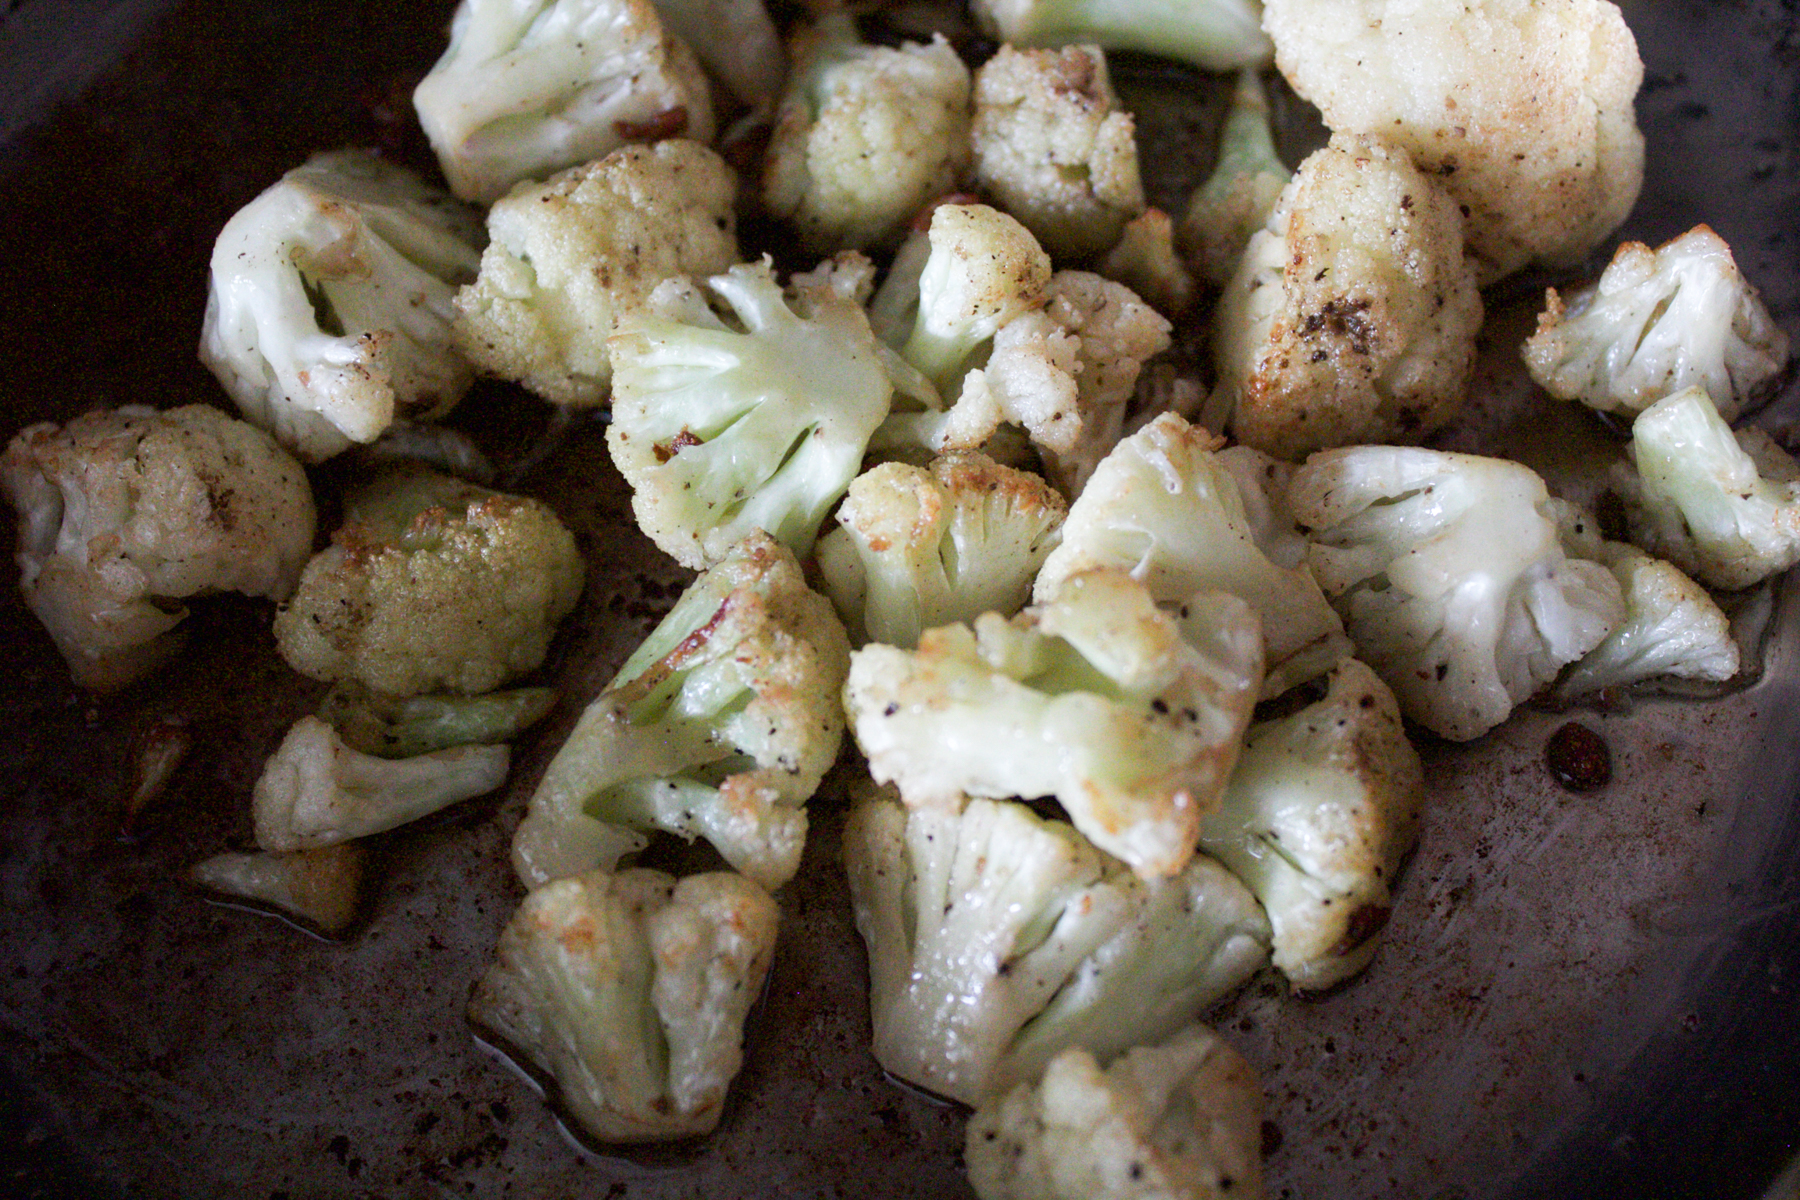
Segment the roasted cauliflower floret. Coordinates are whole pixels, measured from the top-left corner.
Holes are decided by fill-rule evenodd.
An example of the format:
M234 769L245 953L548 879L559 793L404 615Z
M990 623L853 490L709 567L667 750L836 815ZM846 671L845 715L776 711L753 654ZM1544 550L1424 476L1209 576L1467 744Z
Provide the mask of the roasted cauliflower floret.
M1048 1062L1041 1081L1023 1084L979 1108L969 1121L964 1150L970 1181L981 1200L1262 1200L1263 1099L1257 1074L1243 1058L1207 1028L1196 1023L1160 1044L1134 1047L1104 1066L1084 1048L1066 1050Z
M854 652L844 700L856 738L877 782L895 782L909 805L954 805L964 794L988 797L1057 797L1078 829L1098 846L1147 876L1173 875L1190 859L1201 815L1217 805L1262 681L1261 637L1254 612L1234 597L1206 592L1192 597L1182 620L1157 608L1148 590L1121 571L1096 570L1067 578L1053 599L1008 620L996 614L926 631L914 652L876 644Z
M347 498L344 525L333 534L332 545L308 561L297 590L274 619L278 649L293 668L320 681L353 680L377 691L402 696L441 691L484 692L541 665L558 622L572 610L583 584L584 562L571 534L548 506L535 499L492 491L418 467L395 467Z
M1217 861L1197 855L1175 876L1146 881L1103 855L1066 823L1041 819L1021 804L973 799L960 809L911 809L876 795L857 802L845 824L844 855L857 927L868 949L875 1055L885 1069L910 1082L966 1103L980 1104L1039 1074L1051 1057L1074 1046L1105 1060L1137 1044L1169 1036L1245 981L1267 961L1268 924L1252 896Z
M1172 319L1181 316L1193 305L1196 292L1196 280L1178 248L1175 224L1167 212L1150 206L1124 225L1118 240L1094 266L1097 273L1126 287L1148 302L1161 314Z
M612 874L596 871L555 882L528 895L501 934L493 963L476 984L469 1005L470 1020L551 1081L555 1094L589 1137L604 1143L679 1139L709 1133L718 1123L728 1087L741 1066L744 1026L750 1009L760 995L773 955L779 912L771 896L744 878L720 871L681 879L645 869Z
M879 466L854 480L836 515L838 527L821 538L815 550L825 586L857 645L872 641L911 649L925 628L970 620L990 610L1008 616L1024 607L1039 569L1054 546L1067 506L1058 493L1035 475L1002 466L976 452L951 452L922 468L896 462Z
M1212 172L1190 198L1178 232L1181 244L1202 278L1219 287L1230 281L1253 234L1264 228L1292 174L1276 151L1266 91L1258 71L1247 68L1241 71L1220 131L1218 155Z
M361 150L319 154L259 195L229 220L215 243L199 354L246 417L307 462L318 462L358 443L372 442L397 420L428 420L449 411L468 389L473 373L453 344L451 328L455 290L475 277L482 236L478 217L409 171Z
M481 259L480 278L457 294L455 336L466 355L481 371L522 384L544 398L563 405L594 405L605 401L611 372L607 341L623 315L642 309L655 286L671 276L720 272L737 260L734 208L735 174L716 154L694 141L672 140L649 147L629 147L538 184L524 185L493 205L487 219L491 240Z
M604 156L630 142L681 136L708 143L715 132L709 81L690 48L667 31L652 0L461 0L451 23L449 47L413 92L414 107L454 193L467 200L490 205L519 182L539 179Z
M804 805L838 754L844 722L838 699L848 666L849 643L827 600L807 589L793 556L760 532L751 534L730 556L699 578L587 709L544 773L514 840L513 865L529 887L596 867L611 869L622 855L642 848L653 830L707 839L734 868L771 890L786 882L797 870L808 826Z
M1446 423L1460 410L1474 366L1476 337L1484 314L1472 267L1463 254L1460 216L1454 203L1397 150L1378 138L1338 136L1303 162L1277 203L1266 228L1253 236L1219 302L1213 335L1219 383L1208 404L1207 423L1277 457L1297 460L1314 450L1364 442L1415 441Z
M283 600L291 593L311 552L315 519L313 495L301 465L262 430L208 406L193 405L162 412L139 406L92 412L60 426L40 422L18 432L0 458L0 483L19 515L17 557L25 603L50 634L79 685L98 691L116 690L151 671L177 649L186 598L226 590Z
M1062 46L1077 43L1096 43L1108 50L1134 50L1186 62L1209 71L1223 71L1268 62L1272 45L1261 29L1262 4L1257 0L1200 0L1188 4L1160 0L974 0L973 14L981 26L1005 43L1020 46Z
M1654 250L1637 241L1621 245L1595 284L1579 289L1565 300L1555 288L1548 289L1536 332L1524 345L1523 356L1533 380L1554 396L1608 412L1634 413L1689 386L1703 386L1726 421L1735 419L1753 397L1781 371L1787 362L1788 338L1738 269L1726 242L1702 224Z
M1402 860L1415 843L1425 793L1422 766L1405 733L1397 699L1368 666L1347 658L1331 673L1325 697L1289 716L1252 726L1219 810L1204 819L1200 845L1227 865L1262 903L1273 928L1273 962L1298 989L1320 990L1358 973L1372 959L1391 908L1391 888Z
M1054 259L1081 258L1105 251L1117 242L1126 223L1145 209L1132 114L1121 110L1110 81L1104 52L1096 45L1050 49L1016 49L1005 45L974 73L971 174L974 188L1028 228Z
M188 873L189 882L217 895L290 917L308 928L327 935L340 934L355 922L359 912L366 848L362 842L348 841L310 850L286 852L224 852L195 863Z
M776 116L762 176L762 197L769 210L791 222L805 247L822 254L845 248L883 249L897 241L914 215L930 201L952 190L969 159L970 73L944 36L892 48L863 43L847 11L825 16L793 37L790 53L793 64Z
M1607 0L1477 0L1452 6L1397 0L1266 0L1264 26L1274 42L1277 65L1299 95L1315 104L1334 133L1378 134L1405 149L1422 171L1438 179L1467 213L1467 240L1483 286L1533 261L1559 267L1576 263L1617 227L1634 205L1643 177L1644 146L1632 106L1644 73L1634 40L1618 8Z
M1506 460L1404 447L1363 446L1317 453L1294 474L1288 497L1294 512L1313 540L1308 564L1343 618L1360 657L1394 690L1406 715L1443 738L1470 741L1506 719L1513 707L1552 682L1562 667L1589 652L1622 623L1625 611L1617 580L1600 564L1568 556L1562 546L1544 482L1528 468Z

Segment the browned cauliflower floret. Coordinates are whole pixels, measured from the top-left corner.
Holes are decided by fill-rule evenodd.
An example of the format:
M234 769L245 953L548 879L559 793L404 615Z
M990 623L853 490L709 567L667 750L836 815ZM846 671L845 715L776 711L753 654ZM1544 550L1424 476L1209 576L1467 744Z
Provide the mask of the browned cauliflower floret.
M291 601L276 614L275 630L281 655L298 671L321 680L355 680L377 691L403 696L435 691L484 692L541 664L557 623L572 610L582 586L584 566L573 537L547 505L534 499L491 491L420 468L395 468L347 499L345 524L333 536L333 544L310 560Z
M17 557L26 604L50 633L80 686L103 691L122 687L152 670L179 646L174 633L187 614L182 599L225 590L283 600L293 590L312 548L315 517L311 488L300 465L265 432L209 406L193 405L162 412L139 406L89 413L61 426L46 422L22 429L0 458L0 483L20 515Z
M1254 235L1220 301L1214 332L1219 383L1207 409L1208 425L1222 420L1240 440L1277 457L1298 459L1315 450L1356 443L1416 441L1459 412L1473 368L1483 311L1472 264L1464 258L1460 216L1453 200L1410 164L1404 153L1378 138L1339 136L1302 163L1263 230Z

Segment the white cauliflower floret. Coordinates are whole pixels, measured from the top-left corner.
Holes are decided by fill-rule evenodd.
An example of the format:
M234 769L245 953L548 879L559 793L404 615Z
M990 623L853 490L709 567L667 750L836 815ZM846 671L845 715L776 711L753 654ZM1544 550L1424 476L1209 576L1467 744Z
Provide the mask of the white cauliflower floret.
M857 644L873 641L904 648L915 646L923 629L968 620L990 611L1010 616L1025 605L1039 569L1054 546L1068 505L1038 476L1002 466L976 452L951 452L924 468L898 463L883 464L855 479L835 516L839 527L821 538L815 550L824 585Z
M633 489L633 510L642 529L658 546L688 567L703 568L718 561L750 531L761 528L798 554L808 553L828 513L861 469L865 448L889 409L902 363L875 339L863 309L829 285L787 298L766 261L736 266L703 282L671 280L656 292L648 308L625 321L611 343L615 394L607 444L614 462ZM728 307L736 323L727 323L708 303L708 298Z
M1630 518L1632 541L1713 588L1744 589L1800 562L1800 465L1761 431L1753 428L1734 433L1702 387L1691 387L1652 404L1634 419L1629 450L1635 468L1619 480Z
M366 851L365 843L350 841L314 849L288 852L227 852L212 856L190 867L189 881L208 891L261 908L265 906L297 920L306 927L328 935L339 934L353 924L358 914Z
M554 1094L587 1135L603 1143L680 1139L705 1134L717 1126L728 1087L741 1066L744 1024L761 992L773 957L779 911L771 896L744 878L720 871L680 879L652 870L632 870L613 875L597 871L555 882L528 895L500 935L494 962L476 984L468 1007L471 1021L552 1082Z
M969 1120L963 1153L970 1181L981 1200L1262 1200L1263 1099L1259 1081L1251 1065L1210 1030L1196 1023L1157 1045L1133 1047L1103 1068L1094 1055L1076 1047L1051 1059L1040 1082L1023 1084L978 1109Z
M1266 229L1255 234L1220 299L1213 337L1220 382L1208 405L1208 424L1277 457L1297 460L1313 450L1364 442L1415 441L1448 422L1460 410L1475 363L1475 343L1484 313L1472 266L1464 257L1459 213L1454 203L1397 150L1379 138L1338 136L1303 162L1277 202Z
M1176 228L1169 215L1161 209L1150 207L1125 224L1118 240L1095 265L1096 273L1123 285L1147 301L1162 315L1172 318L1179 317L1190 308L1195 298L1196 282L1177 248Z
M1218 156L1212 172L1191 197L1179 231L1180 243L1203 279L1221 287L1230 280L1252 236L1265 226L1292 174L1277 154L1266 93L1258 70L1242 69L1219 134Z
M611 372L607 341L624 315L642 309L656 285L673 276L723 271L738 259L734 211L736 176L720 157L695 141L670 140L651 147L629 147L538 184L524 185L494 205L487 218L491 241L481 260L480 278L457 294L455 336L469 359L483 372L518 382L545 399L564 405L594 405L605 401Z
M1785 367L1789 339L1737 268L1727 244L1707 226L1701 225L1653 250L1638 241L1621 245L1596 283L1562 298L1555 288L1548 289L1536 332L1524 345L1523 357L1533 379L1555 397L1582 402L1600 411L1634 413L1689 386L1703 386L1726 421L1735 419L1749 400Z
M908 42L898 48L863 44L849 14L839 11L796 33L789 52L794 64L777 112L762 176L762 195L768 210L791 221L805 247L822 254L845 248L874 249L891 245L925 204L951 190L969 159L970 72L941 33L928 44Z
M1050 1058L1073 1046L1107 1059L1134 1045L1168 1036L1239 986L1267 961L1268 925L1253 897L1218 862L1197 855L1174 877L1146 881L1103 855L1064 822L1043 820L1021 804L972 799L960 811L907 808L874 796L854 805L844 832L844 854L856 924L868 950L875 1055L886 1071L953 1099L977 1105L1039 1075Z
M1617 227L1634 205L1643 175L1644 145L1632 105L1644 73L1634 40L1617 6L1604 0L1472 0L1455 6L1406 0L1266 0L1264 26L1274 41L1277 65L1298 94L1316 105L1333 132L1379 135L1403 147L1425 173L1437 177L1467 213L1467 237L1483 286L1533 261L1559 267L1576 263Z
M1467 741L1492 728L1620 625L1625 611L1617 582L1602 565L1568 556L1562 547L1544 483L1532 470L1511 461L1415 448L1362 446L1314 454L1294 475L1288 497L1296 517L1311 532L1310 566L1344 620L1358 653L1396 693L1407 716L1445 739Z
M275 634L282 657L296 670L317 680L355 680L374 690L400 696L439 691L484 692L541 665L558 622L572 610L583 585L584 562L570 532L547 505L535 499L492 491L415 466L391 468L346 499L345 524L333 534L333 544L308 562L297 590L276 615Z
M193 405L162 412L139 406L89 413L60 426L40 422L18 432L0 458L0 483L19 515L17 557L25 603L49 632L79 685L102 692L123 687L152 670L178 648L187 597L226 590L283 600L292 592L311 550L316 513L304 469L265 432L209 406Z
M1246 495L1218 453L1215 436L1173 414L1164 414L1119 444L1103 461L1071 507L1060 544L1038 574L1033 595L1041 602L1055 595L1067 578L1086 570L1104 566L1130 572L1160 605L1182 605L1202 589L1230 592L1249 604L1260 618L1266 668L1263 695L1275 695L1328 669L1352 650L1342 625L1306 566L1296 559L1279 566L1259 546ZM1259 511L1265 507L1260 491L1253 494Z
M753 533L728 557L698 579L587 709L542 776L512 845L515 869L529 887L596 867L611 869L622 855L644 848L653 830L707 839L732 867L771 890L788 881L798 868L808 826L804 805L838 754L845 720L838 699L848 667L849 643L827 600L807 589L793 556L761 533Z
M264 850L282 852L316 849L390 830L459 802L494 790L505 780L511 761L507 745L464 746L398 759L382 758L350 748L322 718L309 715L299 719L267 762L253 789L253 815L257 844Z
M1025 225L1054 259L1083 258L1115 245L1126 222L1145 210L1144 192L1138 168L1134 117L1118 107L1103 51L1096 44L1052 49L1017 49L1005 45L974 73L971 171L974 188Z
M1325 697L1289 716L1252 726L1219 810L1202 823L1201 846L1231 869L1261 901L1273 928L1273 962L1297 988L1313 991L1329 987L1361 971L1373 957L1391 908L1391 890L1398 868L1415 841L1425 793L1422 766L1404 731L1397 699L1369 667L1348 658L1332 672Z
M1559 696L1576 697L1662 677L1722 682L1734 677L1740 666L1740 650L1732 634L1730 619L1702 587L1671 564L1627 544L1604 539L1594 518L1576 505L1557 501L1554 510L1564 544L1570 554L1601 563L1614 573L1620 584L1626 608L1625 623L1571 667L1556 684Z
M427 420L444 414L459 401L472 380L472 372L452 343L451 328L455 288L475 277L482 234L478 217L409 171L361 150L317 155L259 195L229 220L215 243L199 354L246 416L307 462L318 462L355 444L372 442L397 420Z
M972 623L927 630L915 651L871 644L853 653L844 703L874 779L895 782L909 805L954 805L964 794L988 797L1057 797L1078 829L1101 848L1147 876L1174 874L1191 858L1200 817L1218 803L1262 680L1261 638L1255 614L1235 596L1196 594L1180 620L1158 609L1147 589L1120 571L1097 570L1067 578L1053 599L1010 620L987 613Z
M1095 43L1109 50L1134 50L1186 62L1209 71L1224 71L1268 62L1272 46L1261 28L1262 4L1254 0L975 0L972 9L978 24L1003 42L1020 46L1061 46L1076 43Z
M714 116L708 79L690 48L667 31L652 0L461 0L451 23L449 47L413 92L414 107L454 193L467 200L490 205L520 181L537 179L604 156L630 142L683 136L704 144L714 137Z

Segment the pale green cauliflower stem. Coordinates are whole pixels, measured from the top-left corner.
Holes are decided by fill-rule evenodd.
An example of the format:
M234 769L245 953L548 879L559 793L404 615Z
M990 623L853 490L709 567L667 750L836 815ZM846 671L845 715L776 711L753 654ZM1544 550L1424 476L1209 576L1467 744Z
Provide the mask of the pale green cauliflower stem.
M397 420L428 420L455 406L474 377L451 339L455 289L475 277L481 238L479 218L410 172L358 149L317 155L259 195L227 221L214 246L199 354L249 421L270 431L284 446L306 461L319 462L355 444L372 442Z
M1070 577L1052 600L1008 620L995 614L925 632L915 652L871 644L853 653L844 704L874 779L895 782L909 805L952 805L962 797L1056 797L1085 836L1147 877L1174 874L1190 859L1201 815L1217 804L1262 680L1261 636L1255 615L1241 600L1221 594L1198 594L1180 620L1159 610L1147 590L1120 571L1097 570Z
M1202 589L1230 592L1248 603L1260 617L1267 675L1261 689L1266 698L1325 671L1352 650L1343 627L1308 568L1297 561L1278 567L1261 548L1245 502L1248 498L1216 449L1216 436L1174 414L1163 414L1123 441L1103 459L1070 510L1059 546L1049 557L1034 583L1034 597L1041 602L1052 597L1071 575L1101 566L1123 570L1144 584L1158 604L1180 605ZM1252 494L1262 510L1261 492Z
M1103 51L1093 44L1056 50L1003 47L974 74L971 172L975 189L1023 223L1055 260L1082 258L1105 251L1117 242L1124 225L1145 209L1132 114L1119 110Z
M1632 106L1644 73L1634 40L1617 6L1605 0L1474 0L1452 6L1411 0L1266 0L1264 26L1274 42L1277 66L1299 95L1315 104L1334 133L1377 134L1403 147L1423 172L1438 178L1466 211L1469 251L1478 261L1482 287L1534 261L1557 267L1576 263L1618 226L1634 205L1643 176L1644 146Z
M456 294L455 338L466 355L483 373L518 382L545 399L562 405L583 406L604 403L612 374L607 342L623 315L642 309L656 285L673 276L721 272L737 260L734 172L718 155L697 142L673 139L648 147L628 147L539 184L524 185L494 204L487 217L490 237L476 281Z
M979 24L1003 42L1019 46L1060 46L1076 43L1096 43L1108 50L1134 50L1186 62L1209 71L1224 71L1268 62L1272 46L1261 28L1262 6L1259 0L975 0L972 12Z
M1190 198L1178 232L1179 242L1203 279L1222 287L1231 278L1253 234L1264 227L1292 173L1281 160L1275 146L1266 92L1258 71L1247 68L1241 71L1220 133L1218 158L1211 173Z
M681 879L645 869L611 875L598 871L555 882L528 895L501 934L493 963L475 986L469 1005L470 1020L499 1039L500 1047L540 1073L587 1136L602 1143L672 1140L707 1134L718 1124L727 1090L741 1066L744 1025L772 962L779 911L771 896L744 878L719 871Z
M1255 234L1219 301L1213 334L1219 382L1207 409L1208 425L1227 427L1238 439L1276 457L1297 460L1314 450L1366 442L1417 441L1459 412L1474 368L1476 336L1484 313L1472 266L1463 255L1461 216L1451 198L1411 164L1403 153L1378 138L1338 136L1303 162L1275 205L1267 227Z
M19 514L16 557L25 604L50 634L79 686L98 691L117 690L144 676L179 649L185 598L223 590L283 600L292 592L311 550L316 515L310 485L300 464L263 431L207 405L191 405L160 412L139 406L92 412L61 426L39 422L18 432L0 456L0 485Z
M717 562L751 530L763 529L799 555L809 551L827 514L860 470L866 445L888 411L895 385L893 356L877 343L861 307L829 286L805 291L790 305L767 262L735 266L701 286L686 280L671 281L656 294L650 308L627 320L611 343L615 377L613 416L606 438L614 462L633 489L633 509L642 530L686 567L702 568ZM727 324L707 306L706 294L728 306L737 324Z
M1555 513L1564 545L1570 554L1602 563L1618 578L1626 606L1625 623L1565 672L1555 688L1561 697L1577 697L1661 677L1724 683L1738 673L1741 655L1727 615L1704 589L1675 566L1626 544L1602 538L1596 519L1575 505L1556 501Z
M1273 928L1273 962L1298 989L1321 991L1363 970L1374 954L1391 908L1391 888L1401 862L1414 844L1425 793L1422 766L1404 731L1397 699L1368 666L1348 658L1333 671L1325 697L1288 717L1252 726L1219 810L1202 823L1201 846L1231 869L1261 901Z
M1667 560L1709 587L1744 589L1800 562L1800 466L1760 430L1748 429L1734 434L1702 388L1692 387L1651 405L1633 421L1630 453L1636 470L1623 480L1634 543Z
M1068 505L1040 477L998 465L977 452L955 452L935 459L927 469L894 462L878 466L855 480L835 516L839 527L820 539L816 551L826 590L858 645L872 641L911 649L925 628L972 619L990 610L1011 616L1026 604L1034 577L1054 546Z
M276 644L286 662L304 675L327 681L351 680L399 697L439 691L485 692L541 665L558 622L572 610L583 585L584 562L571 534L548 506L535 499L495 492L417 467L390 469L347 501L345 525L333 535L333 544L308 562L297 591L275 617Z
M513 865L528 887L595 867L611 869L622 855L642 848L653 830L707 839L735 869L773 890L797 871L808 827L804 805L838 754L844 722L838 699L848 667L849 643L827 600L807 589L796 560L764 534L754 533L729 557L697 580L581 718L544 773L514 840Z
M381 757L402 758L457 746L506 742L547 715L556 701L556 692L548 688L523 688L477 695L449 694L397 697L376 693L351 681L334 686L321 703L320 714L352 748Z
M757 114L769 114L777 103L787 70L786 50L762 0L653 0L667 29L694 51L711 76L724 83L737 100Z
M666 30L651 0L462 0L452 20L448 48L414 91L414 107L454 193L467 200L490 205L516 184L598 159L630 142L684 136L702 144L711 141L715 130L711 93L705 74L690 48Z
M1020 804L971 799L961 810L911 809L875 796L858 802L845 825L844 853L856 923L869 952L875 1055L885 1069L910 1082L975 1105L1039 1075L1050 1058L1074 1045L1107 1059L1134 1044L1167 1036L1239 986L1266 962L1268 925L1252 896L1218 862L1197 856L1175 877L1146 881L1110 860L1063 822L1042 820Z
M971 1183L981 1200L1262 1200L1263 1099L1259 1079L1245 1059L1204 1026L1191 1025L1165 1042L1131 1048L1105 1067L1084 1049L1071 1049L1050 1060L1040 1082L1023 1084L978 1109L969 1120L963 1153Z
M358 914L367 845L352 840L312 850L281 852L220 853L193 865L188 874L190 882L213 893L290 916L311 929L330 935L339 934L353 924Z
M466 799L493 791L506 779L511 755L506 745L458 747L403 759L383 759L351 749L320 717L306 716L297 721L266 764L253 790L253 815L257 844L265 850L282 852L315 849L393 829Z
M794 225L804 247L822 254L845 248L876 249L891 246L925 204L951 191L969 159L970 72L941 33L929 43L887 47L862 44L849 13L835 13L796 34L789 51L794 65L776 113L761 184L765 206Z
M1552 681L1563 666L1588 652L1621 624L1626 613L1617 580L1598 563L1568 557L1561 546L1544 482L1527 467L1505 460L1413 448L1370 446L1327 451L1313 456L1293 475L1288 502L1313 541L1308 564L1340 613L1359 656L1394 690L1407 716L1448 740L1469 741L1504 721L1513 708Z
M1761 387L1777 376L1787 362L1788 338L1739 271L1725 241L1702 224L1654 250L1637 241L1621 245L1597 281L1564 299L1552 287L1535 333L1523 346L1523 357L1533 379L1554 397L1579 401L1599 411L1634 413L1689 386L1703 386L1726 421L1734 420Z

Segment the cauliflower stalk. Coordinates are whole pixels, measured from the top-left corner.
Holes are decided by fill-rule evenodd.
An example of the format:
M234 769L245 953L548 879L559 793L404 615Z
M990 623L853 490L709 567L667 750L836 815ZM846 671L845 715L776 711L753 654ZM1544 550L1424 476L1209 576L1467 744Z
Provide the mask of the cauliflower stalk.
M0 456L0 483L19 515L16 556L25 603L50 634L79 686L98 691L116 690L151 672L179 648L186 598L224 590L282 600L292 592L311 551L315 519L313 496L303 468L266 433L209 406L193 405L162 412L139 406L92 412L60 426L41 422L19 431Z
M446 694L399 697L373 692L352 681L333 686L320 705L320 715L357 751L387 758L404 758L459 746L508 741L547 715L556 700L556 692L548 688L522 688L476 695Z
M1213 285L1222 286L1231 278L1252 236L1265 226L1292 174L1276 151L1266 92L1257 69L1241 69L1219 135L1218 156L1211 174L1191 196L1179 230L1180 242L1201 276Z
M1132 50L1175 59L1209 71L1225 71L1268 62L1272 46L1261 28L1262 4L1257 0L975 0L972 11L979 25L1003 42L1019 46L1060 46L1075 43L1096 43L1108 50Z
M472 381L472 371L452 343L453 298L458 286L476 277L482 232L476 216L407 170L358 149L317 155L256 197L225 224L212 251L209 293L198 353L246 417L307 462L319 462L357 443L371 443L397 420L429 420L455 406Z
M1057 797L1084 836L1146 876L1173 875L1191 858L1201 815L1217 805L1262 680L1261 638L1255 614L1236 597L1199 593L1182 621L1157 608L1148 590L1121 571L1098 570L1069 577L1049 603L1028 609L1010 621L996 614L926 631L915 651L873 644L854 652L844 698L854 732L877 782L894 781L909 805L952 806L963 797Z
M767 893L742 877L718 871L680 879L645 869L612 874L596 871L557 881L528 895L501 934L493 963L475 986L469 1005L470 1020L547 1079L563 1110L588 1136L603 1143L681 1139L705 1134L717 1126L728 1087L741 1065L744 1023L764 984L773 955L779 908Z
M1065 823L1041 819L1021 804L972 799L961 809L908 809L889 799L872 796L854 806L844 833L844 854L857 926L868 948L875 1055L885 1070L966 1104L980 1104L1039 1074L1057 1053L1078 1046L1105 1060L1135 1044L1166 1037L1241 984L1266 962L1268 927L1257 903L1232 875L1209 857L1194 857L1173 877L1146 881L1103 855Z
M808 824L803 806L837 756L844 723L838 701L848 664L849 644L827 601L807 589L792 555L758 532L693 584L601 695L587 709L544 773L514 840L513 865L529 887L596 867L611 869L622 855L647 845L646 832L659 830L708 840L734 868L770 890L788 881L798 868Z

